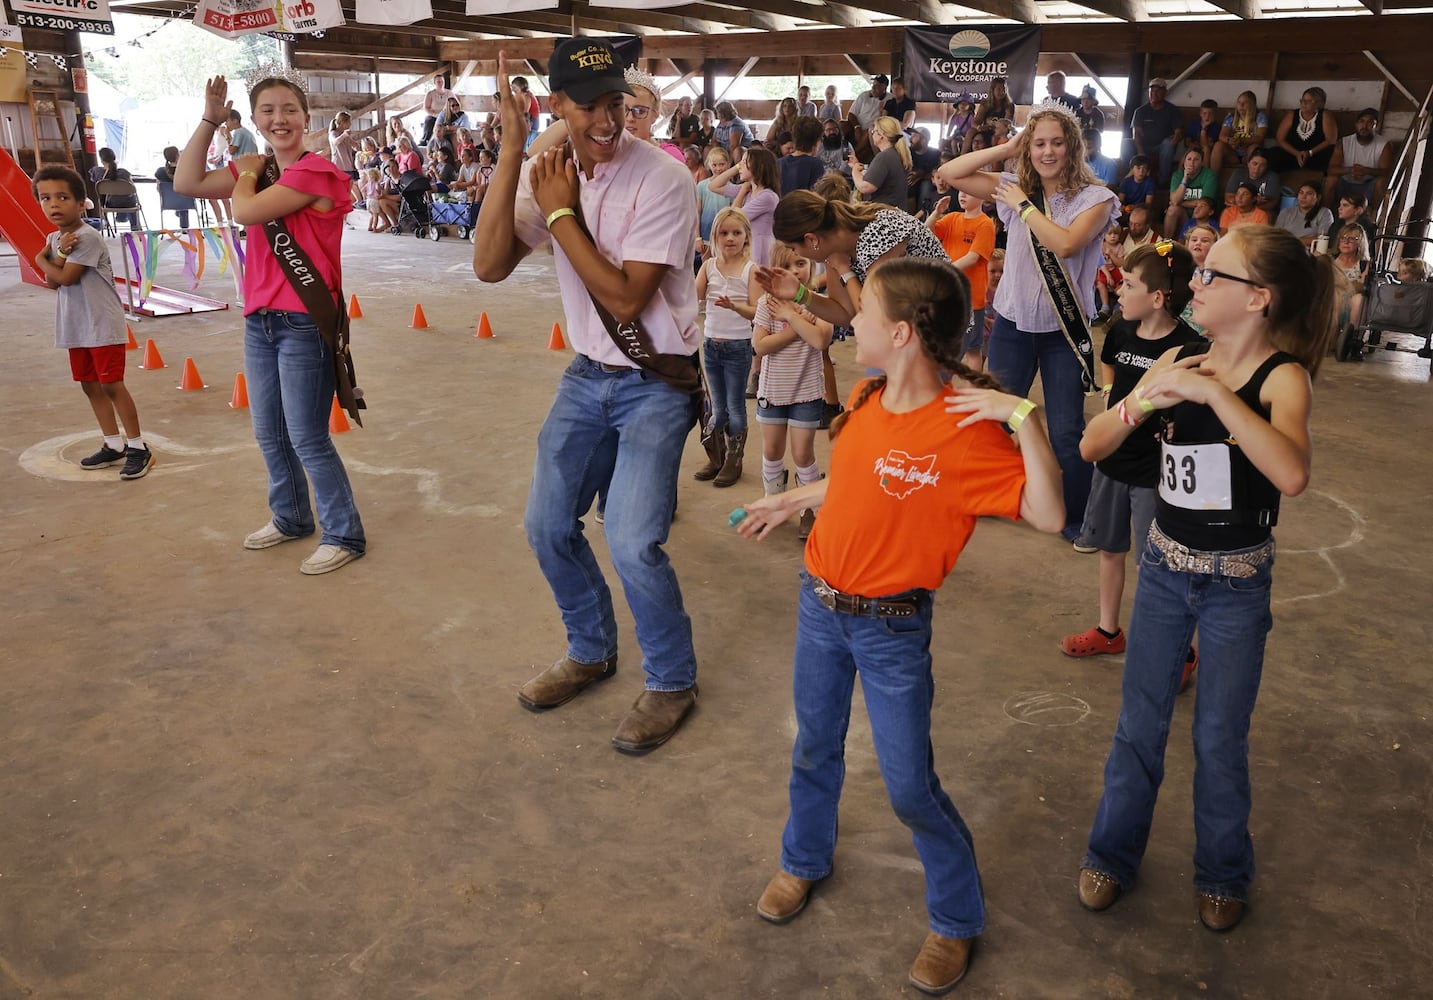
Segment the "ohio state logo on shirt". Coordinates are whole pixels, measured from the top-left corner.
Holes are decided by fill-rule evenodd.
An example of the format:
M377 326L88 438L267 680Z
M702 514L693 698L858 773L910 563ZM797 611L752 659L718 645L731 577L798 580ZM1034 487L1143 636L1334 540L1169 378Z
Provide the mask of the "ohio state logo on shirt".
M903 499L925 485L938 485L940 472L934 470L936 454L914 457L899 449L891 449L884 457L876 460L873 471L878 476L880 486L885 493L898 499Z

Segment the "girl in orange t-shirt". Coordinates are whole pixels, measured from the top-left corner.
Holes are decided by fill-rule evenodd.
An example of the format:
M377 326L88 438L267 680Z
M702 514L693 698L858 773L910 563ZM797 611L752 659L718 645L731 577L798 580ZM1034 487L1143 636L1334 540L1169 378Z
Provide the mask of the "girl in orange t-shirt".
M925 871L930 931L911 971L911 982L926 992L944 991L964 974L972 940L983 931L985 912L970 832L935 776L931 729L933 682L930 651L932 594L953 567L979 516L1023 518L1042 531L1058 532L1065 523L1059 468L1033 403L1002 391L994 381L971 371L960 361L962 337L970 317L968 282L949 262L907 257L888 261L870 273L854 323L858 363L887 373L862 383L830 431L835 440L828 479L749 503L738 530L759 539L804 508L821 508L807 546L800 598L793 686L798 727L790 785L790 814L783 837L781 867L757 903L761 917L782 924L800 913L814 884L831 873L854 677L859 673L880 765L896 815L911 829ZM943 383L942 368L956 373L960 381ZM1019 449L1000 424L1015 428Z

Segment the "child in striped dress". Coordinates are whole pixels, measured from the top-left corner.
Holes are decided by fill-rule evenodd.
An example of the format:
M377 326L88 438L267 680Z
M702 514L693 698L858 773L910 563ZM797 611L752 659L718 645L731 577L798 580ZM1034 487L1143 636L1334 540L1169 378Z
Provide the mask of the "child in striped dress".
M831 342L834 327L794 302L776 299L768 294L759 299L753 326L753 347L758 357L763 359L758 389L757 421L762 427L763 460L762 473L766 496L783 492L790 479L784 460L789 435L798 486L813 483L821 478L815 454L815 436L822 423L825 385L822 355ZM770 266L790 270L802 284L810 283L812 264L785 244L777 242L772 251ZM802 510L797 535L803 540L809 535L815 519L814 510Z

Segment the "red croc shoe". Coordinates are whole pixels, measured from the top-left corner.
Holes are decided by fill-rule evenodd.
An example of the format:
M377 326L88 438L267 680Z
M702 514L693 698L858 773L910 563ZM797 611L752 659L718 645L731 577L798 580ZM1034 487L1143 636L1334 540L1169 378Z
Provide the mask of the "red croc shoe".
M1126 648L1126 635L1122 629L1112 637L1108 637L1095 626L1085 632L1067 636L1061 641L1061 649L1065 655L1073 657L1085 657L1103 654L1122 654Z
M1178 693L1183 694L1190 686L1194 673L1197 668L1199 660L1197 650L1191 645L1187 654L1183 669L1181 681Z

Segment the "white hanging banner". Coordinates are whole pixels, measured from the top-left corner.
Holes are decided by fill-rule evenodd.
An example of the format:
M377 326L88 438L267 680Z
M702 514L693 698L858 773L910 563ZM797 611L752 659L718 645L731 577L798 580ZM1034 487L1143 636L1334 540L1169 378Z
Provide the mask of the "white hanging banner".
M100 34L114 35L114 30L108 0L12 0L11 4L17 26L67 31L74 30Z
M465 13L469 16L487 16L537 10L558 8L558 0L466 0Z
M198 0L194 15L195 24L221 37L235 38L250 34L269 32L296 34L312 33L345 24L339 0L287 0L277 3L272 0Z
M602 0L601 6L612 8L641 9L655 10L675 6L684 6L680 4L674 4L669 0Z
M356 0L355 21L359 23L400 26L412 24L418 21L433 18L433 13L431 0Z

